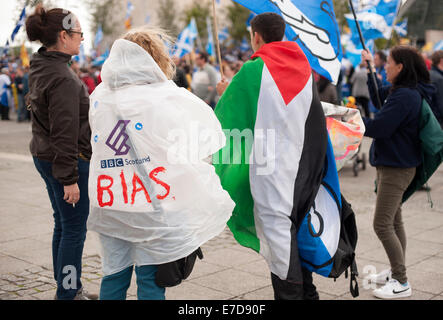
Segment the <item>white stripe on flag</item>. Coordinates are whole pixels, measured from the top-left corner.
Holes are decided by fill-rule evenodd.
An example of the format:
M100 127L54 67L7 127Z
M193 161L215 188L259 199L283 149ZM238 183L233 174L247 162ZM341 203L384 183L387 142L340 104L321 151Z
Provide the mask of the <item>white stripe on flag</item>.
M254 144L250 159L250 181L251 191L254 201L254 213L257 236L260 240L260 252L268 262L271 272L283 279L286 279L289 267L291 247L291 221L289 217L292 212L293 205L294 187L299 167L299 163L303 149L305 130L305 123L309 113L312 101L312 76L303 89L290 103L286 105L275 82L265 64L263 68L261 85L257 108L257 116L254 131ZM273 130L275 134L268 135L267 130ZM264 164L262 159L267 159Z

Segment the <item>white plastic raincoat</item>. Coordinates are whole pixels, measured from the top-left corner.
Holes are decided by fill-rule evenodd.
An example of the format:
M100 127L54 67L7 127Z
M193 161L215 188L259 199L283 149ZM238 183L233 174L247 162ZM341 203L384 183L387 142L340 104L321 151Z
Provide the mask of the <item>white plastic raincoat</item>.
M104 249L108 251L108 260L103 262L106 275L123 269L129 262L118 255L122 240L135 247L130 255L137 265L161 264L179 259L188 255L204 243L223 231L235 205L227 192L223 190L213 166L203 160L225 145L225 137L218 120L209 106L185 89L177 87L172 80L168 80L151 56L141 47L132 42L121 39L115 42L102 70L103 83L98 86L90 97L90 123L92 132L91 141L93 153L90 166L89 193L91 209L87 229L101 233ZM115 258L110 259L109 252L114 252Z

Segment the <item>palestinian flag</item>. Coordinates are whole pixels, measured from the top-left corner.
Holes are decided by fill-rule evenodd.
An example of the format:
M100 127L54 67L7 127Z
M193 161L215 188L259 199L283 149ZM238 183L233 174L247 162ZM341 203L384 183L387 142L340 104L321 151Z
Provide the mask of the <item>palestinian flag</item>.
M272 272L280 278L296 282L302 282L300 268L301 264L327 276L330 271L330 262L337 248L340 229L340 196L337 173L332 148L328 136L324 113L320 102L307 58L296 43L287 41L267 43L250 58L236 75L220 99L215 111L227 137L227 144L212 159L224 189L228 191L236 206L228 225L236 240L242 245L253 249L264 256ZM330 183L325 183L325 177L329 177Z

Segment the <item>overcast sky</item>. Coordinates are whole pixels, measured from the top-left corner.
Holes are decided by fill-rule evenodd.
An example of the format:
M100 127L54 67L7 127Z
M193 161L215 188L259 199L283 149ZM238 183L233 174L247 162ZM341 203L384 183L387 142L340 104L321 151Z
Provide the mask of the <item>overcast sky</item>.
M89 53L93 36L90 30L90 17L86 6L82 0L53 0L52 2L56 4L56 6L70 10L78 17L82 26L82 31L85 33L84 38L85 54ZM17 13L17 4L20 1L14 0L0 0L0 46L4 46L6 43L16 25L20 12ZM28 47L32 45L27 39L25 29L26 28L22 27L12 46L21 45L24 41ZM35 49L40 45L36 43L31 46ZM33 11L27 11L27 15L31 15Z

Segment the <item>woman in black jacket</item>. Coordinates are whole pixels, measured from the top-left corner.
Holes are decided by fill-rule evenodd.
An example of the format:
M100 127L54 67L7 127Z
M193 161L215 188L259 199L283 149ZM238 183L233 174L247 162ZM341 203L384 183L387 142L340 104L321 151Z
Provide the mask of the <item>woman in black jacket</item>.
M377 168L377 196L374 220L374 230L382 243L389 259L392 268L370 276L370 280L375 283L384 284L381 288L374 290L373 294L378 298L387 299L401 298L411 296L412 291L406 275L405 259L406 241L406 236L401 213L402 196L416 174L416 167L422 163L419 135L419 123L422 99L427 98L434 88L429 83L429 73L422 57L414 48L406 46L397 46L392 49L388 57L386 67L387 79L392 85L382 87L378 78L379 94L383 105L373 119L363 118L366 128L365 135L374 139L370 151L370 163ZM372 55L366 51L362 51L362 60L373 62ZM368 79L369 89L372 101L376 101L375 96L375 88Z
M89 104L89 97L81 81L70 69L69 65L72 55L78 55L83 36L80 24L73 14L63 9L54 9L47 11L39 5L34 14L26 19L26 31L30 41L40 41L43 45L33 57L30 65L28 102L31 106L32 134L30 149L37 169L45 182L54 214L55 221L52 246L54 278L57 282L56 300L87 300L98 296L86 294L81 283L81 262L84 243L86 236L86 224L89 212L88 184L89 162L91 156L90 131L88 118Z

